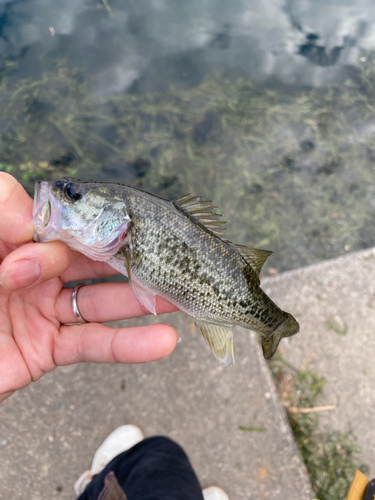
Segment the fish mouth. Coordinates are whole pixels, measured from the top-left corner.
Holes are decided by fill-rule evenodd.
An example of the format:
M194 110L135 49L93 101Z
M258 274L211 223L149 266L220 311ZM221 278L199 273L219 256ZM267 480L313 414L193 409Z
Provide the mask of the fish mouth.
M48 187L47 188L48 183L40 181L37 181L35 185L34 203L33 212L33 225L34 223L33 240L35 242L41 242L42 240L40 233L40 230L45 229L48 225L51 218L51 205L48 194L49 194Z

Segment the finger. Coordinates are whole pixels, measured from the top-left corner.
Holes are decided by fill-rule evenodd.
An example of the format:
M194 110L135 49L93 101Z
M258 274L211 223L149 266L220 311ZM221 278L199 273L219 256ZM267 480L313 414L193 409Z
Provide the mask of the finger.
M24 359L13 337L8 334L4 328L3 323L0 327L0 402L16 390L20 389L29 385L32 379Z
M2 241L0 241L0 265L7 255L14 251L17 247L18 246L14 245L8 244Z
M20 247L15 250L5 258L0 267L0 285L11 290L18 290L30 286L38 285L59 275L65 271L80 254L67 247L63 242L56 242L46 243L29 243Z
M118 272L105 262L94 261L85 256L80 254L76 260L72 264L61 276L64 283L72 281L84 280L101 278L119 274Z
M80 288L78 293L77 300L78 307L81 314L84 318L91 322L105 322L138 317L146 314L150 314L138 300L131 286L127 283L103 283L99 284L85 286ZM73 323L77 321L72 309L72 288L64 288L59 295L56 304L56 316L60 323ZM156 310L158 314L162 314L178 310L179 309L163 298L157 295L156 300Z
M13 394L16 391L8 391L8 392L1 394L0 395L0 403L2 402Z
M159 324L143 327L139 327L115 329L95 323L80 325L62 326L55 340L54 353L54 360L57 365L62 366L82 362L111 363L140 363L153 361L168 356L175 348L178 338L177 332L170 326Z
M33 201L26 192L18 181L10 175L4 172L0 172L0 239L11 244L20 244L32 240L33 231L32 220L32 213Z

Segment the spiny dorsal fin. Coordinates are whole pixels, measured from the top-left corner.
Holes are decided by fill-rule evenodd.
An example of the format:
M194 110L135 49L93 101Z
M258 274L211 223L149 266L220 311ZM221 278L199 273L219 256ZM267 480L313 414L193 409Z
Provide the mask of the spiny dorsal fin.
M196 321L196 325L200 328L202 334L212 350L216 358L226 367L234 365L233 338L232 325L230 327L203 321Z
M222 215L215 213L215 208L219 208L212 205L212 201L206 201L202 200L202 196L191 196L191 194L187 194L172 201L172 203L196 219L215 234L220 237L226 239L224 232L226 222L221 220Z
M259 276L262 267L267 259L273 252L271 251L259 249L255 249L240 245L234 244L235 247L243 258L252 268L256 273Z

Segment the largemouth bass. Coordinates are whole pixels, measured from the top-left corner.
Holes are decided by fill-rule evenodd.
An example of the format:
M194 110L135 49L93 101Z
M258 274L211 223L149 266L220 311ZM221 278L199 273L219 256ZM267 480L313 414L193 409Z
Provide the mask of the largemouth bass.
M127 276L140 302L151 312L155 314L155 297L159 294L193 317L217 359L227 367L234 363L232 327L238 325L256 331L261 337L264 357L268 359L273 356L281 339L296 334L299 330L299 325L292 315L281 310L260 288L259 273L264 262L272 252L250 248L232 243L224 236L224 223L210 202L190 195L183 196L171 202L135 188L120 184L79 180L71 178L62 178L52 182L36 182L33 217L35 241L44 242L59 240L94 260L105 261L117 271Z

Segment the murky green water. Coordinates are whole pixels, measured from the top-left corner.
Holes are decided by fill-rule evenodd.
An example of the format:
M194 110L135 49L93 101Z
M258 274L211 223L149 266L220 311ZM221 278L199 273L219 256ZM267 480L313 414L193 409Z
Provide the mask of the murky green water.
M348 2L273 2L173 0L133 1L64 1L45 4L40 0L16 0L0 3L0 169L12 173L32 194L34 181L66 175L128 183L170 199L186 193L201 194L215 201L228 222L228 236L236 242L275 251L267 265L283 271L375 245L375 194L374 173L375 151L375 64L374 45L375 10L370 1Z

